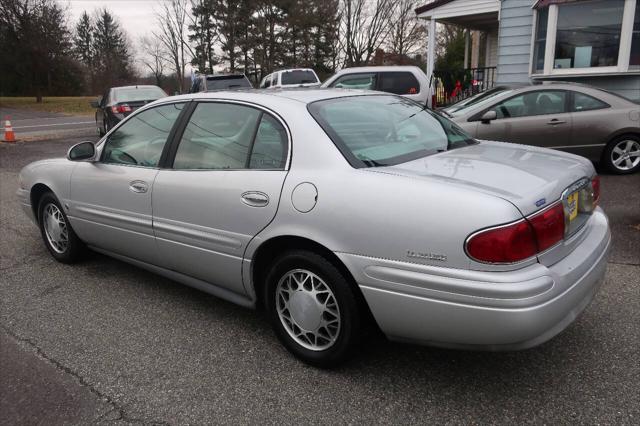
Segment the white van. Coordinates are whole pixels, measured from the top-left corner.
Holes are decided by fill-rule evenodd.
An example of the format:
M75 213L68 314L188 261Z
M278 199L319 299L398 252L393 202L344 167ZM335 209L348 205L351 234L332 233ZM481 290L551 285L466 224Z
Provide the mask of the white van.
M297 69L290 69L280 70L268 75L262 79L259 88L297 87L315 87L320 86L320 82L316 74L312 69L306 68L299 68Z
M323 83L321 87L328 87L362 89L376 90L401 95L411 99L423 105L427 104L429 89L429 82L425 73L419 68L415 66L372 66L368 67L357 67L342 69Z

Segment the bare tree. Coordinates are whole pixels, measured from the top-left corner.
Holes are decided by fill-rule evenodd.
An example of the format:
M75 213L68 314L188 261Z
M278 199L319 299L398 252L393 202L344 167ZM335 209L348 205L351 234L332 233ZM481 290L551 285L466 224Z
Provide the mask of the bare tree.
M388 39L391 29L392 19L398 3L394 0L343 0L340 9L341 20L340 31L343 38L342 47L344 51L345 66L356 66L366 64L371 60L376 50L380 48Z
M183 94L184 88L184 79L186 64L188 63L187 56L191 57L195 55L188 42L188 0L168 0L161 3L162 7L156 14L156 19L158 24L159 30L153 32L153 36L159 40L167 54L167 58L172 65L176 80L176 86L179 92Z
M415 53L420 49L422 49L426 39L426 30L424 26L417 17L414 12L415 4L415 0L399 0L393 21L389 39L389 49L393 54L397 55L400 65L404 64L403 60L407 56Z
M154 78L157 86L161 86L163 81L164 73L167 63L167 53L161 41L157 37L143 36L139 38L139 51L140 49L139 61L143 66Z

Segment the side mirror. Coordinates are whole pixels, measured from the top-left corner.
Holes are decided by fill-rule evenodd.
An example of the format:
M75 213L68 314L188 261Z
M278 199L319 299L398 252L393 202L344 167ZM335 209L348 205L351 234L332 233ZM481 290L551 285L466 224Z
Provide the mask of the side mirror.
M102 100L102 97L100 97L95 100L93 100L89 102L91 107L94 108L98 109L100 105Z
M497 114L495 110L491 110L487 111L481 116L480 121L484 124L488 124L493 120L497 119Z
M93 160L96 154L94 143L89 141L85 141L77 144L70 148L67 154L67 159L71 161L82 161Z

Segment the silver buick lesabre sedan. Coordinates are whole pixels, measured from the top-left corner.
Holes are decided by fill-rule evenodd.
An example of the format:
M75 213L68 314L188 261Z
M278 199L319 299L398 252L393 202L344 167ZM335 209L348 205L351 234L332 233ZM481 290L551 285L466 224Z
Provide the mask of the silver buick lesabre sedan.
M287 349L307 363L324 367L337 364L351 354L370 319L391 339L454 348L513 350L539 345L565 329L591 301L604 277L610 236L607 218L598 204L600 182L590 161L574 155L542 148L474 140L448 120L407 99L389 94L333 89L217 92L165 98L136 111L97 143L84 142L72 147L64 158L34 162L21 170L18 194L25 212L39 225L45 245L56 260L66 263L77 261L88 247L246 307L263 307L277 335Z

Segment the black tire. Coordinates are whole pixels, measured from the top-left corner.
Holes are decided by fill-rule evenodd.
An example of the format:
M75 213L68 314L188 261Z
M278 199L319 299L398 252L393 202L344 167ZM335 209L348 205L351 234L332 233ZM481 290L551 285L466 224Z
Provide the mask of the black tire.
M285 253L274 261L267 275L263 298L268 316L276 335L285 347L295 356L304 362L317 367L328 368L343 362L351 356L360 339L362 331L363 317L354 288L350 284L348 280L338 268L324 257L313 252L304 250L296 250ZM310 272L316 279L316 285L320 286L325 285L330 291L331 296L322 296L324 302L320 300L320 293L314 296L302 296L313 298L328 307L328 300L332 296L338 307L339 327L333 330L333 343L324 349L320 349L323 343L328 344L329 338L319 344L315 337L316 349L309 349L294 338L286 328L285 320L281 319L278 309L278 303L285 303L283 297L281 302L277 300L279 283L289 274L296 270ZM327 327L320 326L317 332L326 336L332 334ZM320 315L321 321L328 312L324 310ZM302 285L296 290L291 293L302 291ZM296 327L290 323L289 328ZM287 301L293 300L291 295ZM289 318L295 318L292 313ZM324 332L319 331L324 328Z
M77 262L85 252L86 248L80 239L76 235L71 226L62 206L53 193L47 192L41 198L38 205L38 222L43 240L45 245L53 257L59 262L68 264ZM48 233L54 233L58 234L57 230L62 228L60 226L55 230L47 230L46 225L50 212L55 212L56 208L59 219L59 223L63 223L66 230L66 244L59 242L56 246L55 240L65 240L60 235L48 237Z
M636 172L640 169L640 157L629 157L631 162L638 162L633 166L629 167L626 159L618 165L614 163L626 154L620 154L621 147L623 148L630 143L634 152L640 149L640 137L635 135L623 135L615 139L608 143L603 153L602 162L609 172L616 174L628 174Z

